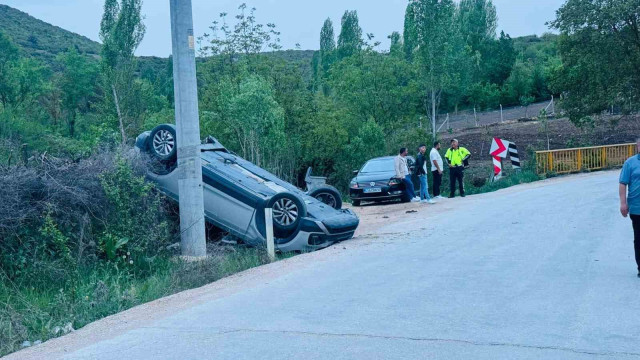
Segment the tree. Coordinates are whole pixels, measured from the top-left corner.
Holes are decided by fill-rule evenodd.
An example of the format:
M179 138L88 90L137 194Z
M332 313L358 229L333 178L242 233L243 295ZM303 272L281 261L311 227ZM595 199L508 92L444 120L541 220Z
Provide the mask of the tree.
M73 46L65 53L60 55L58 59L61 63L63 67L62 74L59 81L59 87L61 91L61 103L63 111L67 124L69 136L74 137L75 133L77 115L79 111L87 110L90 98L94 92L94 88L93 84L97 73L96 69L88 63L86 57L78 53L78 52Z
M101 22L100 37L103 43L102 54L103 71L108 91L111 95L117 114L122 141L124 143L127 139L126 133L129 117L132 117L127 101L131 99L130 92L134 87L135 52L144 36L146 29L142 21L141 8L142 0L105 0L103 16Z
M0 101L5 108L7 106L12 96L11 93L13 92L12 85L15 68L19 61L18 48L9 37L0 31Z
M506 83L506 103L517 103L523 106L527 106L535 100L533 96L533 66L530 62L518 61L515 65L511 74Z
M497 20L497 11L491 0L461 0L459 5L458 18L461 34L464 40L474 53L478 52L484 55L485 50L488 43L496 39Z
M243 157L259 166L263 166L277 173L283 160L283 155L287 153L286 138L284 131L284 111L274 98L273 89L266 80L258 76L251 76L242 82L238 93L226 98L227 103L223 107L229 112L226 122L220 122L221 126L227 128L233 133L234 141L239 147Z
M502 31L498 40L488 44L488 53L492 55L483 58L485 65L484 67L485 71L483 78L492 84L503 85L509 76L516 61L516 57L517 55L512 38L507 34Z
M328 93L328 89L324 83L324 81L331 66L335 60L335 55L336 46L333 23L330 19L326 19L321 30L320 39L320 59L321 69L322 69L320 78L322 82L322 87L326 94Z
M407 61L412 61L414 52L416 50L417 44L416 17L415 12L416 6L414 2L409 2L405 13L403 42L403 47Z
M321 30L320 39L320 51L324 54L328 54L332 52L336 49L336 45L333 24L330 18L325 20L325 21Z
M360 51L364 42L362 35L362 30L359 25L359 21L357 11L346 11L342 18L342 25L340 34L338 40L338 58L341 59L354 55Z
M425 110L431 114L432 130L435 137L436 127L436 118L438 109L443 91L455 87L457 81L460 77L460 66L464 58L464 50L455 21L456 6L453 0L411 0L409 5L415 18L410 23L415 24L415 31L417 42L417 47L414 54L419 70L419 77L425 93L424 104Z
M46 75L46 69L38 62L34 60L20 57L18 48L9 37L0 31L0 103L3 109L10 107L17 107L35 99L43 89Z
M395 55L402 54L403 48L402 38L399 32L394 31L389 37L390 41L390 51L389 49L390 54Z
M457 20L460 31L461 38L467 46L467 50L470 54L471 63L469 69L468 79L471 84L481 83L485 81L487 60L496 55L491 52L496 39L497 17L496 9L491 0L461 0L457 12Z
M416 73L410 63L402 58L391 57L372 50L364 50L361 56L346 58L338 62L333 66L328 82L333 90L332 94L337 106L345 108L348 115L344 117L343 121L351 134L355 134L358 128L364 123L370 120L374 121L388 133L390 133L400 126L405 118L415 117L417 108L419 107L413 82L416 77Z
M221 13L219 21L214 21L210 27L211 33L206 33L197 40L201 43L200 53L202 57L220 56L217 72L225 72L227 68L232 72L234 82L238 85L241 80L236 78L243 67L248 67L249 71L253 71L260 61L254 62L264 50L276 51L281 49L279 32L276 25L272 23L263 24L258 22L255 14L257 9L252 7L247 14L247 6L244 2L238 7L239 13L235 16L236 22L233 26L226 21L228 13Z
M618 107L625 115L636 110L640 104L640 14L637 1L607 0L568 0L557 12L557 18L551 23L551 27L560 31L559 51L562 59L562 65L555 70L554 90L564 92L563 108L573 122L579 125L592 120L592 115L614 106Z

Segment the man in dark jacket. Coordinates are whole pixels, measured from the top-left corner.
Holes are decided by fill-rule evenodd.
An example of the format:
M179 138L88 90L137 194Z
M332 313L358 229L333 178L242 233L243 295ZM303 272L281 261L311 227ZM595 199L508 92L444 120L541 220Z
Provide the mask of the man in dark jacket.
M416 174L420 181L420 199L422 203L436 204L430 197L428 189L427 166L429 162L426 156L426 145L422 145L419 147L419 151L416 162Z

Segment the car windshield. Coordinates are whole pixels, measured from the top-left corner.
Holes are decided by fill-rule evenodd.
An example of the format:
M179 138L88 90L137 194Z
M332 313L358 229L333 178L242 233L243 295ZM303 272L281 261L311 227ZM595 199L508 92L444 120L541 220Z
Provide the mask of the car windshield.
M362 173L366 173L387 172L394 171L394 159L381 159L379 160L372 160L366 163L360 172Z

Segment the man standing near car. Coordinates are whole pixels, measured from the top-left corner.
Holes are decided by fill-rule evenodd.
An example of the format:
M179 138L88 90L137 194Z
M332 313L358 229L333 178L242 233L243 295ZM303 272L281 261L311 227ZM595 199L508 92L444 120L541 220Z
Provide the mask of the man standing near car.
M620 211L623 217L631 217L634 233L634 239L635 257L638 268L638 276L640 279L640 154L639 154L627 160L624 165L619 179ZM640 137L637 140L637 146L640 153Z
M429 194L428 188L427 167L428 162L426 156L426 145L420 145L418 152L416 163L416 174L420 181L420 197L421 203L435 204L435 201L432 200Z
M434 188L433 193L435 199L442 199L440 190L442 182L443 172L443 160L440 154L441 145L439 141L436 141L433 147L430 152L431 171L433 175L433 186Z
M419 200L416 196L414 187L408 167L406 158L408 154L407 148L401 148L398 156L394 160L394 165L396 176L399 179L404 183L407 196L412 202L418 202Z
M450 198L455 198L455 192L456 180L459 184L459 188L461 197L465 197L464 186L463 182L464 176L464 168L471 154L466 148L459 146L458 140L454 139L451 142L451 148L447 150L445 157L448 162L450 170Z

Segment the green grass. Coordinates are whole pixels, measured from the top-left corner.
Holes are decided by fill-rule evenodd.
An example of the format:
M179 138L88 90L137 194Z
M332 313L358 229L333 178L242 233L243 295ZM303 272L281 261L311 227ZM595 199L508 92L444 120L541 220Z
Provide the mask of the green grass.
M18 284L11 282L1 272L0 293L0 356L20 350L24 341L43 341L65 334L61 329L70 324L74 329L78 329L94 321L144 303L185 290L199 287L236 273L268 263L268 258L263 249L223 247L208 259L200 262L186 262L176 258L163 258L154 262L154 268L150 275L142 277L111 264L90 268L82 268L74 279L61 288L43 285Z
M530 183L544 179L534 172L529 170L523 170L519 172L514 172L493 183L488 182L482 186L478 187L471 184L468 179L465 179L465 190L467 195L486 193L492 192L521 184Z

